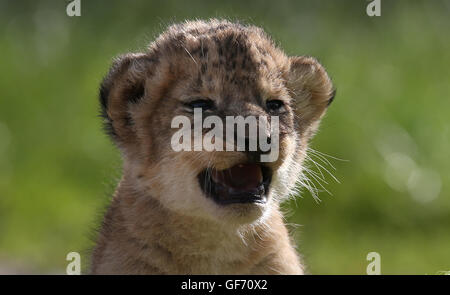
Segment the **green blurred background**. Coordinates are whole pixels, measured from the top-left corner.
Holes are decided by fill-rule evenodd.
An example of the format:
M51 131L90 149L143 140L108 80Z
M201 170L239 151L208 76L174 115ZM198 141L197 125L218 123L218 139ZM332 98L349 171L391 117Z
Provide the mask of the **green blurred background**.
M306 191L294 201L285 204L289 223L300 225L290 227L309 270L312 274L366 274L366 255L373 250L380 253L382 274L431 274L450 270L450 96L450 1L382 1L382 16L370 18L366 14L367 1L171 1L81 1L81 17L66 16L67 1L0 1L0 273L65 273L67 252L82 252L82 264L88 264L87 250L92 246L91 236L120 175L121 162L117 151L101 130L97 99L98 87L114 56L131 51L140 51L169 24L187 19L221 17L248 22L264 27L290 55L314 55L326 66L339 92L313 142L312 148L344 161L325 156L336 169L319 157L314 158L340 180L340 185L324 171L325 187L331 194L320 192L318 202ZM316 166L310 162L311 169L320 174Z

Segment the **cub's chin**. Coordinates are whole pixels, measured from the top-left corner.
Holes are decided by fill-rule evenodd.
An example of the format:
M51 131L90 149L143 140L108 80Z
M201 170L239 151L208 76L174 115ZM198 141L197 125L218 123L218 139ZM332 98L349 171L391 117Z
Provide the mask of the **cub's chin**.
M209 167L200 172L197 177L202 191L205 198L211 199L218 206L218 217L224 222L228 222L240 224L251 223L260 219L269 211L270 203L269 193L272 177L272 172L270 168L261 164L251 163L241 163L227 169L219 170Z

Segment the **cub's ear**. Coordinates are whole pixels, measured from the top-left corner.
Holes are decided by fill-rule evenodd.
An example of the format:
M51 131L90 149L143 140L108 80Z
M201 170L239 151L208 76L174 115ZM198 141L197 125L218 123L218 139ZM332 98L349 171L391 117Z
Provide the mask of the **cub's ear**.
M130 112L130 106L139 102L145 95L145 83L148 71L150 67L150 60L146 54L126 54L115 59L108 73L101 84L100 89L100 94L101 114L104 120L104 127L106 131L119 146L127 143L131 143L135 141L136 135L133 129L133 124Z
M287 81L287 85L293 96L296 115L301 121L300 125L307 126L316 125L325 112L330 103L334 100L335 92L332 83L327 73L322 65L315 59L311 57L290 57L290 67Z

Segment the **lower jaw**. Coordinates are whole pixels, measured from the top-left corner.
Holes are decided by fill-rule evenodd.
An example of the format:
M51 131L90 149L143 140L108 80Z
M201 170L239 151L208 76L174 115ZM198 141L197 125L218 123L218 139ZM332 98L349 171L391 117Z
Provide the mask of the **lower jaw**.
M209 195L206 196L210 198L211 198L217 203L220 205L224 206L234 204L260 204L262 205L267 203L267 197L266 195L260 196L243 196L238 198L234 197L232 197L225 199L220 199L216 197Z
M217 189L216 185L209 180L207 174L205 170L198 175L199 183L205 196L212 199L216 203L222 206L233 205L245 204L252 205L263 205L267 203L268 199L268 194L270 186L271 180L271 174L270 169L266 167L262 167L264 178L263 176L263 181L258 189L259 193L251 192L241 192L230 194L223 196L223 194L217 194Z

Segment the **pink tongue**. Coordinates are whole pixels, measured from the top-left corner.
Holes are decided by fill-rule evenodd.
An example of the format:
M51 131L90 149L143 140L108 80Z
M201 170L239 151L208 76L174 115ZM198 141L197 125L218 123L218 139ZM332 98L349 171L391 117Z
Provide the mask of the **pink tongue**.
M260 166L255 164L240 164L228 169L220 171L216 170L211 171L211 175L214 182L222 184L236 189L243 190L249 190L257 187L262 183L263 179L262 171Z

